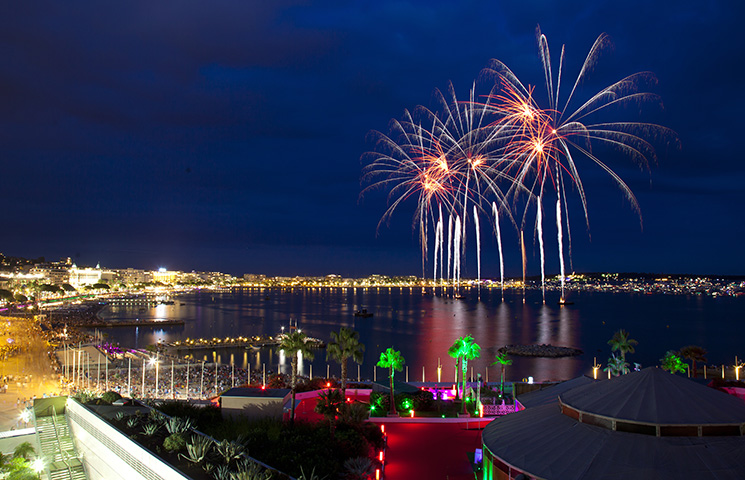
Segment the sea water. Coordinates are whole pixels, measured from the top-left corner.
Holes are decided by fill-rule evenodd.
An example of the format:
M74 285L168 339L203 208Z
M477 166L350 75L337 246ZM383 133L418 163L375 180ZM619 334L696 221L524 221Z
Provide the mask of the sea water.
M387 372L379 368L373 370L381 352L390 347L400 350L405 360L405 370L396 374L396 379L415 381L438 381L450 381L455 378L455 361L446 352L457 337L472 335L481 348L481 357L468 362L468 375L487 377L492 382L499 380L500 367L491 365L499 348L511 344L548 344L582 349L585 353L575 357L555 358L511 357L514 363L507 368L507 378L515 381L531 376L537 381L569 379L583 374L591 375L594 360L605 366L611 353L608 341L617 329L626 329L638 343L635 353L626 355L631 367L658 365L665 352L693 344L707 348L709 365L732 364L736 355L742 359L745 355L743 316L745 298L633 293L571 292L572 305L558 306L559 292L548 292L546 304L542 303L540 290L528 291L524 303L522 291L507 290L503 302L500 289L465 290L465 298L459 300L438 290L404 287L366 288L240 288L219 292L203 290L176 297L173 305L163 305L143 310L137 307L109 306L100 313L106 320L157 319L181 319L184 325L163 327L119 327L104 329L110 339L124 347L143 348L154 343L200 338L275 335L295 324L308 335L329 342L331 332L345 326L358 331L366 350L359 374L362 379L385 378ZM255 350L240 348L190 351L196 360L217 361L255 370L290 372L290 361L274 347ZM314 376L340 376L340 366L332 359L327 360L325 350L318 349L313 360L303 358L299 368L307 376L312 368ZM353 314L364 307L374 315L367 319ZM348 377L357 378L357 365L349 361Z

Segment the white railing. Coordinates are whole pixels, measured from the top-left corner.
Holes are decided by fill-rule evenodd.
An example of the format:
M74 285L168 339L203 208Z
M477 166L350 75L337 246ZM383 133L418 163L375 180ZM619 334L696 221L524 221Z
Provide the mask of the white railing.
M513 413L517 410L515 405L509 405L502 402L502 404L492 405L487 404L483 404L483 412L484 416L501 416Z

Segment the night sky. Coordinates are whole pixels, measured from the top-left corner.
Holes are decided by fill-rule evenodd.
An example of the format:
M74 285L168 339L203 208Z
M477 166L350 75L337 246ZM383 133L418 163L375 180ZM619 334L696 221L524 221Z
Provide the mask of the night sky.
M574 271L597 271L744 274L745 182L742 142L744 36L740 32L745 7L734 1L699 1L357 2L132 0L125 2L6 1L0 16L0 196L3 207L0 252L16 256L72 257L79 265L224 271L235 274L314 275L421 274L421 256L412 223L414 203L401 205L389 225L375 231L386 206L385 191L360 198L361 154L373 148L367 134L372 130L387 131L389 120L418 105L434 107L433 92L452 83L461 99L491 58L501 59L526 83L537 85L538 101L544 93L535 32L539 23L557 59L562 43L567 49L566 79L573 81L594 39L604 31L613 38L614 49L606 51L582 88L583 98L636 71L654 71L665 108L621 111L610 120L640 119L660 123L678 132L680 150L658 144L658 161L647 171L611 151L604 160L629 183L640 203L644 226L608 176L587 162L582 173L588 197L590 230L586 229L578 203L570 204ZM505 231L506 273L517 276L521 268L517 233ZM483 232L483 276L498 276L496 242ZM547 225L547 272L558 273L553 227ZM476 276L474 238L471 234L464 275ZM530 273L539 273L538 251L531 238L528 247Z

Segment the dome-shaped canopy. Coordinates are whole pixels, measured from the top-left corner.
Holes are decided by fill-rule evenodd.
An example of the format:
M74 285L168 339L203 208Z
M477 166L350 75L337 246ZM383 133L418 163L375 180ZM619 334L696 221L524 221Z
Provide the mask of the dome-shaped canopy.
M537 479L588 480L602 478L624 478L666 480L689 478L716 480L742 479L745 471L745 401L655 368L650 368L612 379L580 386L558 394L556 403L531 408L496 419L486 426L482 434L485 470L498 469L514 478L520 472Z
M745 424L745 402L689 380L666 372L657 368L647 368L641 371L618 377L612 380L575 388L558 395L562 413L582 422L617 430L666 436L699 436L742 435Z

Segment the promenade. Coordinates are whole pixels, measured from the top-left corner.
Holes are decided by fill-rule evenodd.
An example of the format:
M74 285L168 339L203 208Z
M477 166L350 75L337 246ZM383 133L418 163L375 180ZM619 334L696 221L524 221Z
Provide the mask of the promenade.
M58 377L50 359L51 350L41 330L33 319L20 317L0 317L0 343L6 351L2 353L3 360L0 364L0 380L4 386L0 392L0 431L21 428L25 426L21 419L21 410L36 397L57 395L61 392ZM8 345L14 345L12 353L8 352Z

